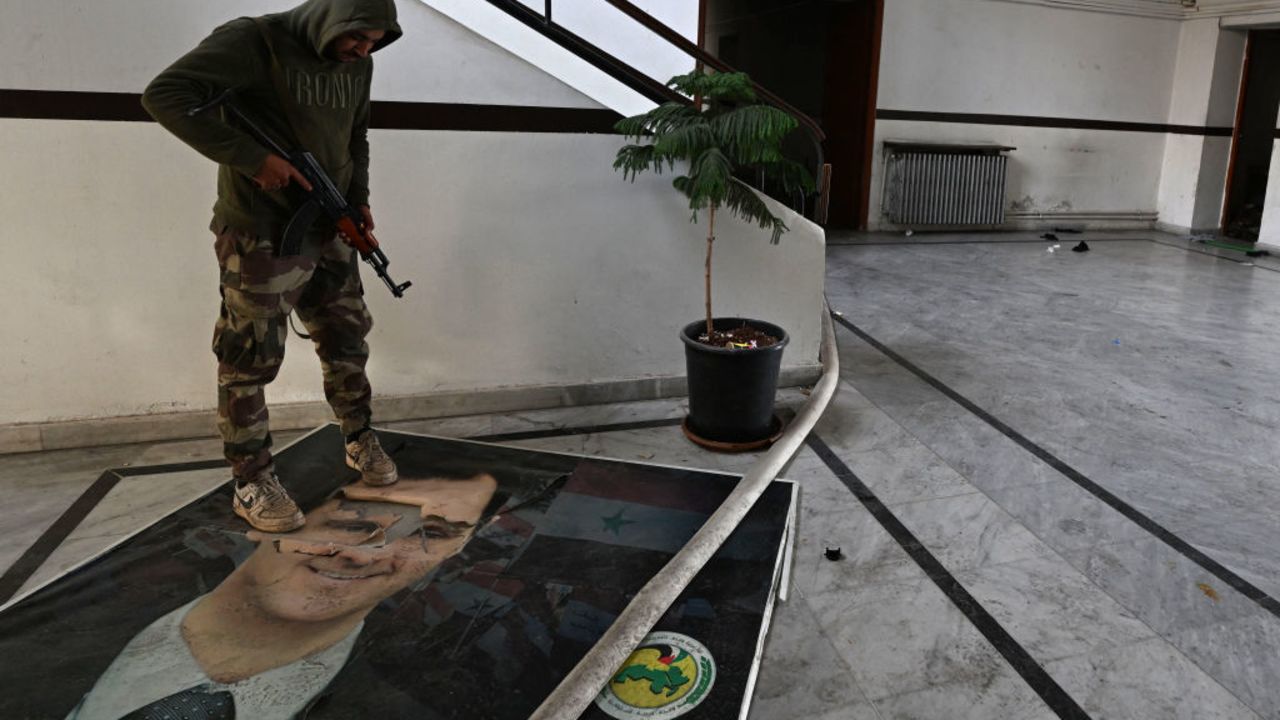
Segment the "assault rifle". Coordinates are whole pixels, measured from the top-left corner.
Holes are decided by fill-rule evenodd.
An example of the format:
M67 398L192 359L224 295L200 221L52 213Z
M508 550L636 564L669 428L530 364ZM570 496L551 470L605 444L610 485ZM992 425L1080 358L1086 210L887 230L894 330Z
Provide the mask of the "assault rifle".
M412 283L408 281L400 284L395 283L386 271L389 263L372 232L367 229L361 212L350 204L338 190L312 154L302 149L286 151L235 104L233 90L229 89L210 101L189 110L186 115L194 116L214 107L222 106L257 141L272 152L290 162L308 181L313 190L306 191L307 199L291 218L285 230L279 254L286 256L299 254L305 233L322 213L332 222L358 252L363 260L370 264L395 297L399 298Z

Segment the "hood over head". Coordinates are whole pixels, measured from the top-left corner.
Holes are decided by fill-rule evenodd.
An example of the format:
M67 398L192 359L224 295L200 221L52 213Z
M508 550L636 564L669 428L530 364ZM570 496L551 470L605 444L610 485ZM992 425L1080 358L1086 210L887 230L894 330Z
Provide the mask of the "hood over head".
M324 57L325 50L333 40L345 33L355 30L382 30L386 34L373 48L374 53L399 38L402 32L397 22L397 14L394 0L309 0L282 14L289 29L302 38L313 48L318 56Z

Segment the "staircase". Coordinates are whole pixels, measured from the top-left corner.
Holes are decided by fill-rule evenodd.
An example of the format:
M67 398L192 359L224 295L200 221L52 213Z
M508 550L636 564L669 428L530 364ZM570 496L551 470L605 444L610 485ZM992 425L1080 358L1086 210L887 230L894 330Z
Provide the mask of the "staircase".
M527 0L485 0L488 4L548 39L653 103L677 102L692 103L693 99L684 96L665 86L666 78L656 77L619 58L582 35L580 29L574 30L557 21L556 8L581 10L585 3L597 3L601 10L613 7L615 17L645 31L669 48L674 48L689 59L686 69L705 68L719 72L734 72L734 69L628 0ZM804 137L803 142L788 143L788 147L795 147L793 159L809 167L818 184L818 192L811 196L783 197L777 189L759 185L759 178L744 178L802 215L819 223L825 222L831 167L824 162L823 142L826 136L817 122L769 90L753 82L758 97L763 101L791 113L799 122L798 133Z

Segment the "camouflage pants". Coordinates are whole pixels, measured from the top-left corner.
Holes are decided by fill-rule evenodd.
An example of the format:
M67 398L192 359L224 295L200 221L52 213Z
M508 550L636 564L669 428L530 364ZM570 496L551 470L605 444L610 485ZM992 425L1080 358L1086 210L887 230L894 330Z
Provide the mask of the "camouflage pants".
M325 395L346 435L369 425L371 389L364 370L369 351L365 338L373 323L364 301L355 251L336 236L325 243L307 242L300 256L276 257L271 239L224 228L216 234L215 249L221 273L220 288L222 303L211 346L218 360L218 428L223 439L225 453L237 477L246 477L271 463L271 441L264 387L275 378L283 361L289 314L295 311L311 338L322 365Z

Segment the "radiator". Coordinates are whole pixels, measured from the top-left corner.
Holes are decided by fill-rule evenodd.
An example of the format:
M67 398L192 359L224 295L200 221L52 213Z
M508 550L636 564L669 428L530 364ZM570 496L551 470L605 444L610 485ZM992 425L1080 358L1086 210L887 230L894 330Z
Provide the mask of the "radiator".
M996 226L1004 224L1005 186L1009 147L990 145L949 145L885 142L886 169L883 202L884 215L892 224L918 226Z

